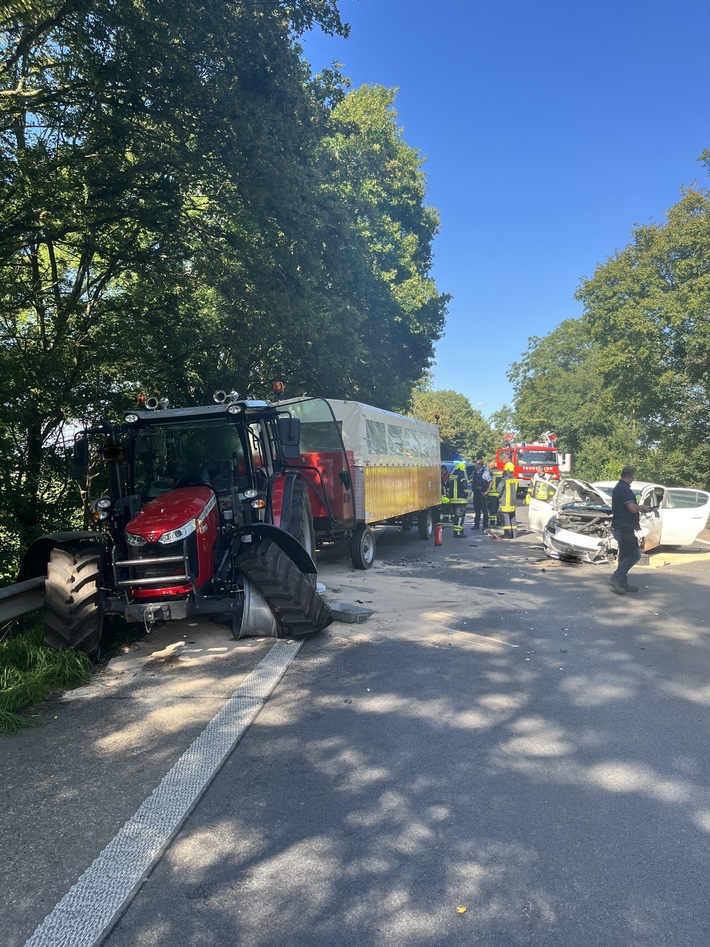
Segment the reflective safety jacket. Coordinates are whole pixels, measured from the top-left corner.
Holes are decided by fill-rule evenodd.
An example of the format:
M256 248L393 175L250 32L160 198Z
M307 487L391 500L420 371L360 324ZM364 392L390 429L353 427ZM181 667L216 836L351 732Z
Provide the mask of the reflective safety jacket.
M500 510L503 512L513 512L516 510L517 500L518 480L509 472L503 476L498 483L498 487L500 494Z
M451 474L447 482L447 492L451 503L463 503L467 502L468 492L468 481L466 475L465 469L456 467Z

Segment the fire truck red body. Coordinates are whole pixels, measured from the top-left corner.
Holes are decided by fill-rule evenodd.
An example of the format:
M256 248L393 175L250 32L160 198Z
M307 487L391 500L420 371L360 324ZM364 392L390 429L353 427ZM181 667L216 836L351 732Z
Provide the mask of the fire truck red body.
M507 434L503 440L503 446L496 451L494 468L502 471L507 463L513 463L515 476L519 481L521 493L526 489L536 472L548 474L551 480L559 481L561 469L560 457L557 447L557 436L554 432L546 431L534 442L515 442L513 433ZM565 473L565 465L561 464Z

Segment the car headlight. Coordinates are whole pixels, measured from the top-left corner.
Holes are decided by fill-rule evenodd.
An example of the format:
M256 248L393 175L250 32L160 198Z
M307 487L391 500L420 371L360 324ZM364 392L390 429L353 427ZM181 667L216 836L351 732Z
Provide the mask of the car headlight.
M162 544L171 544L183 540L196 531L196 522L194 519L181 527L164 533L158 541Z
M147 541L144 537L130 533L131 532L126 532L126 540L128 545L133 546L140 546L144 545Z

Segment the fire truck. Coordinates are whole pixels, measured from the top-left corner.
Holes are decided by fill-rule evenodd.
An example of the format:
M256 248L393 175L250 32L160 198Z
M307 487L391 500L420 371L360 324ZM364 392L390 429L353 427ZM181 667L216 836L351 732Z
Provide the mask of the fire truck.
M551 480L558 481L561 473L570 472L570 456L559 452L557 445L557 435L552 431L545 431L533 442L516 442L514 433L507 433L503 439L503 446L497 449L494 465L495 469L503 471L506 463L513 463L515 476L519 483L519 494L525 494L533 477L536 472L548 474Z

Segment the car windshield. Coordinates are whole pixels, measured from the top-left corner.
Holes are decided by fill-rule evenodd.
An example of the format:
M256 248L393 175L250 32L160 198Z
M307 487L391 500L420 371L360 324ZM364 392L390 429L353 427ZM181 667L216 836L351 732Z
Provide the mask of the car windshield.
M573 479L561 481L558 491L558 505L564 509L571 505L585 505L600 506L604 504L605 500L596 487L586 482ZM607 492L601 491L605 498Z
M594 483L593 485L601 492L605 494L611 501L614 486L606 484ZM641 490L635 489L632 485L632 489L637 503L642 503L642 495ZM650 499L646 502L650 505L654 506L658 504L658 500L653 493Z

